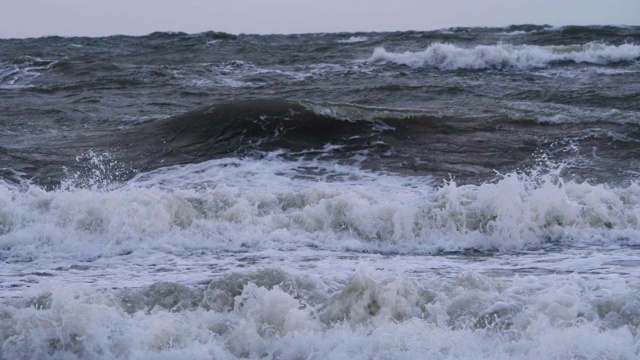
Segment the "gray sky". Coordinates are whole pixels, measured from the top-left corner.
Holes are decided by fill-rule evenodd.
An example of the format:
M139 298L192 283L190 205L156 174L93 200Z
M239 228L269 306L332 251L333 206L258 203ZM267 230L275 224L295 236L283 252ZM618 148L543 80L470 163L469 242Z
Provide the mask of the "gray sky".
M233 33L287 33L365 31L430 30L454 26L499 26L528 23L558 25L585 25L589 24L640 25L640 0L378 0L174 0L0 0L0 38L53 35L72 36L97 36L117 34L141 35L156 31L182 31L190 33L212 30Z

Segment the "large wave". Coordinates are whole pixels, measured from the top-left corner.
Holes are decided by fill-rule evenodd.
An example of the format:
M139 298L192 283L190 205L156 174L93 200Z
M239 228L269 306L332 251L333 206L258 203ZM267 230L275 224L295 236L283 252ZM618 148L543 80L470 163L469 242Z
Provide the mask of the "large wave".
M571 173L577 176L587 176L598 181L605 181L619 173L624 180L628 177L628 170L634 171L637 139L633 129L619 128L616 123L618 113L609 114L614 118L613 124L601 123L598 129L585 131L584 125L551 110L551 117L523 118L496 115L444 116L419 110L359 106L350 104L298 102L276 99L225 102L200 108L162 120L144 122L114 132L68 136L36 148L5 148L0 153L0 167L22 173L23 179L33 179L36 183L49 188L57 187L68 172L81 175L103 170L93 168L93 158L81 154L106 154L119 164L111 163L106 170L114 180L126 181L136 173L173 165L194 163L229 157L242 158L258 158L277 151L286 160L332 159L345 164L357 164L366 169L393 171L413 175L423 175L445 178L453 176L463 181L479 182L492 178L495 170L507 172L519 167L528 166L533 162L532 154L546 153L556 161L572 161ZM575 164L587 161L592 165L586 173ZM582 150L598 148L598 154ZM4 176L5 181L15 176ZM75 176L83 183L82 176Z

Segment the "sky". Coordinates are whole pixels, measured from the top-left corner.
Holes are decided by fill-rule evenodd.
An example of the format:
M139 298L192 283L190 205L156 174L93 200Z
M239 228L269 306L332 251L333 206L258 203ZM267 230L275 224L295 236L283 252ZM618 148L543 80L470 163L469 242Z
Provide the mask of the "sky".
M208 31L221 31L236 34L243 33L278 34L321 32L431 30L456 26L502 26L527 23L557 25L640 25L640 0L385 0L173 0L0 0L0 38L21 38L53 35L70 36L143 35L156 31L181 31L189 33Z

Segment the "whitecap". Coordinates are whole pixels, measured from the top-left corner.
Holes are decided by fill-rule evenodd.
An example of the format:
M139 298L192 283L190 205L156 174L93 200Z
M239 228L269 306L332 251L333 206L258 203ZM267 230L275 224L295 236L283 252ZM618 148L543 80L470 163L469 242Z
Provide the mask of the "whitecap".
M352 36L352 37L345 39L341 39L336 41L339 43L347 44L352 43L364 42L368 40L370 38L363 36Z
M466 69L470 70L493 69L527 69L545 67L552 63L563 62L586 63L603 65L635 60L640 58L640 46L632 44L614 45L607 45L593 42L580 45L546 46L501 44L497 45L480 45L470 48L462 47L447 43L434 43L428 46L425 50L416 52L409 51L402 53L388 52L382 47L376 48L368 61L372 63L390 63L417 68L431 67L443 70L453 70Z

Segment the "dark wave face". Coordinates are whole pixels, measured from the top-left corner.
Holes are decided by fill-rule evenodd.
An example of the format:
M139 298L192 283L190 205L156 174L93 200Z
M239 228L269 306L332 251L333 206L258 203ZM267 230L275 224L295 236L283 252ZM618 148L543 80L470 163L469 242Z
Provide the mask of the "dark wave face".
M441 178L454 177L464 182L477 182L491 179L496 173L531 167L543 156L555 162L566 162L566 173L583 180L614 181L627 179L637 165L636 159L640 156L640 135L635 124L582 123L550 124L531 119L516 119L499 116L458 117L421 114L414 111L387 111L350 105L322 105L273 99L230 102L204 107L162 120L146 122L129 128L55 141L49 148L28 148L20 152L0 148L0 159L10 168L47 186L54 186L69 173L94 172L93 158L78 154L107 153L112 164L104 175L114 181L127 180L137 173L173 165L194 163L227 157L260 158L273 154L290 161L319 159L337 161L344 164L356 164L367 169ZM16 181L15 173L5 171L7 178Z
M86 167L82 160L87 151L106 152L119 164L116 179L124 180L141 171L223 157L259 157L276 152L285 159L320 158L360 165L371 169L480 182L499 172L529 166L542 156L567 163L567 175L600 181L624 181L638 173L638 124L640 117L640 27L556 27L540 25L516 25L504 28L455 28L426 32L278 35L234 35L212 32L191 35L182 33L155 33L142 37L0 39L0 95L2 99L0 134L0 167L4 180L30 179L46 186L55 186L70 172Z

